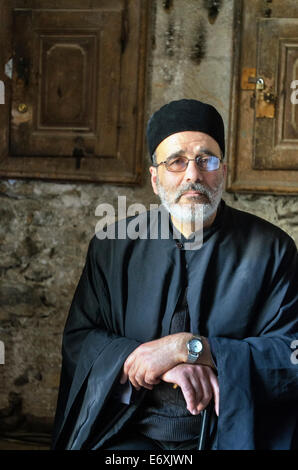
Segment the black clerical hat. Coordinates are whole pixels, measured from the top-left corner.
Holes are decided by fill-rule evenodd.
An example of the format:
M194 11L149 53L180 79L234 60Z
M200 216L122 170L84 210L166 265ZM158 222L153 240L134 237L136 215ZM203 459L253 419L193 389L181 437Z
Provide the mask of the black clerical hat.
M178 132L189 131L199 131L207 134L216 140L222 152L223 158L225 153L224 123L222 118L218 111L211 105L194 99L180 99L182 100L173 101L163 106L153 114L149 120L147 127L147 141L149 150L151 157L159 144L167 137Z

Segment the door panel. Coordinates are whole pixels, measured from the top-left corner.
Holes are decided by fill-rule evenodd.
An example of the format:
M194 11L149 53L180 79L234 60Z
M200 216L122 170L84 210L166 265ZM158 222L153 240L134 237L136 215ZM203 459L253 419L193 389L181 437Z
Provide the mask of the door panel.
M118 127L120 74L120 41L121 33L122 11L64 11L54 10L50 11L14 10L14 62L19 65L14 68L13 80L11 154L23 156L73 156L78 133L94 159L98 156L116 156ZM104 119L100 119L100 109L104 109Z

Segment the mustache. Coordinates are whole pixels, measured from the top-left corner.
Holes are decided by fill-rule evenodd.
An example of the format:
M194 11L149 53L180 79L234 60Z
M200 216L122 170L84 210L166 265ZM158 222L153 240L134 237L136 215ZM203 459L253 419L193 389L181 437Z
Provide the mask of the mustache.
M185 192L192 191L198 191L203 195L207 197L210 202L210 198L211 194L210 193L202 184L198 183L191 183L183 186L178 190L176 194L175 203L177 203L181 197Z

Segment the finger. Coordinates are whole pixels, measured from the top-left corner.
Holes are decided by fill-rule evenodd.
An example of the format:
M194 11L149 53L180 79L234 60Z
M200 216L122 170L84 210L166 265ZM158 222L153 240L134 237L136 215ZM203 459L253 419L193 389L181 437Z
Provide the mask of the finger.
M124 363L123 368L122 377L121 375L120 383L123 384L128 380L128 376L130 368L132 364L130 357L132 356L128 356L128 357Z
M144 372L142 368L137 365L139 364L134 363L129 370L128 375L129 378L132 383L137 390L138 390L142 387L151 390L153 389L153 385L148 383L145 379L144 376Z
M195 375L192 379L194 383L194 388L196 391L196 408L198 412L198 413L205 409L207 407L213 396L213 392L209 379L209 377L204 375L199 378L199 383L198 379ZM200 388L196 387L198 383L200 384Z
M199 414L202 409L204 409L204 404L203 406L204 400L204 392L200 382L197 381L190 378L194 392L194 396L192 404L191 403L192 411L191 409L192 414Z
M122 370L122 374L120 380L120 384L125 384L127 382L128 378L127 374L123 371Z
M140 386L138 382L136 381L135 376L129 376L129 379L134 388L136 388L136 390L140 390Z
M214 373L212 371L212 374L210 374L210 382L213 392L215 408L216 415L219 416L219 402L220 396L218 380Z
M125 383L127 381L128 377L128 373L130 366L129 364L128 357L125 362L124 361L122 376L121 375L120 383Z
M155 376L151 371L147 371L145 374L144 380L146 384L152 385L156 385L156 384L160 383L160 378Z
M139 386L151 390L153 389L153 385L147 383L144 379L143 375L138 374L138 375L135 376L135 379Z
M129 366L127 373L129 379L134 386L138 389L141 387L143 387L147 389L152 390L154 385L160 382L160 379L156 378L150 371L148 372L145 364L141 364L135 358L133 363L127 365ZM147 378L148 375L148 380Z
M149 390L153 390L153 385L145 384L143 387Z
M187 408L192 414L197 414L196 409L196 391L195 391L191 382L188 378L185 378L180 384L181 390L185 399Z
M136 364L134 363L132 363L126 373L129 381L130 381L133 386L137 389L141 388L136 380L136 376L137 372Z
M153 389L153 385L160 383L160 379L154 376L151 371L144 371L144 373L142 369L140 371L139 369L137 374L135 374L135 379L138 384L143 387L147 389L152 390Z

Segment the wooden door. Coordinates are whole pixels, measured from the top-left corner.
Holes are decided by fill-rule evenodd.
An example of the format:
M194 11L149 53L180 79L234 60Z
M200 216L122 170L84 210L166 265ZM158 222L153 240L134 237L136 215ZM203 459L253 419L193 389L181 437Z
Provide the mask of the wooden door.
M296 0L275 0L271 2L260 0L245 0L236 2L235 19L235 57L233 75L231 122L229 137L229 167L228 190L235 191L293 194L298 194L298 108L294 98L295 89L298 88L298 5Z
M143 142L144 82L147 6L143 0L73 0L16 0L6 3L11 20L10 38L13 72L9 84L11 96L9 114L8 142L0 163L0 174L4 176L113 182L118 183L134 183L140 181Z

